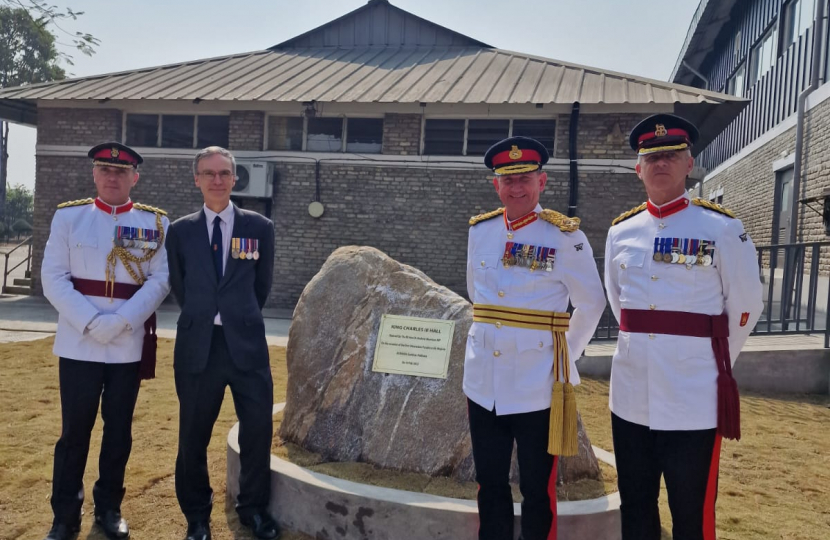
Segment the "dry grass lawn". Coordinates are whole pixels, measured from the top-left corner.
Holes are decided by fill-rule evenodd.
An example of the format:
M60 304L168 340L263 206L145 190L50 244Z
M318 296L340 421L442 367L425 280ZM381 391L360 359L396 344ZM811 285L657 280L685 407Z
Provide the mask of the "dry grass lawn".
M743 441L724 443L721 466L718 527L720 540L826 540L830 535L830 399L826 396L753 396L742 397ZM52 339L0 345L0 540L44 538L52 517L49 501L53 448L60 430L57 360L51 353ZM143 383L136 409L133 450L127 474L127 493L122 509L131 526L134 538L183 539L185 525L175 497L173 475L176 450L178 409L172 374L172 340L161 340L156 380ZM225 506L225 443L228 430L237 420L228 394L209 449L209 463L216 501L212 518L214 539L252 539L239 525L234 510ZM611 450L610 419L607 408L608 383L604 381L585 380L578 390L579 404L584 423L595 445ZM271 353L276 402L284 399L286 380L285 349L273 347ZM89 495L96 476L101 427L100 419L93 434L85 484ZM85 516L80 539L104 540L92 526L91 494L85 503ZM660 502L665 530L671 529L664 493ZM308 536L288 532L284 540L309 540Z

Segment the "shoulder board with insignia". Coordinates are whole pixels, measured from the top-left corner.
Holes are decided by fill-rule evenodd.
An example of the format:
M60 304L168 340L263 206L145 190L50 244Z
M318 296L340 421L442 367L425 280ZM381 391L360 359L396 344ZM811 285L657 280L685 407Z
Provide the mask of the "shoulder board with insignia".
M500 208L493 211L471 217L469 221L469 225L473 226L479 223L499 216L503 214L505 210L504 208Z
M161 209L152 206L139 203L134 203L133 208L140 210L158 214L165 216L167 215L167 212Z
M90 198L85 198L87 199L82 199L71 201L64 202L57 205L58 210L59 209L90 204L94 203L94 199Z
M644 203L621 214L616 218L612 222L612 226L616 225L634 216L647 209L647 204L645 201Z
M556 211L548 209L544 209L539 214L539 218L558 227L563 232L573 232L578 231L581 219L577 217L568 217Z
M693 204L722 214L727 216L731 218L736 218L736 215L731 211L725 208L719 204L700 198L693 198L692 200Z

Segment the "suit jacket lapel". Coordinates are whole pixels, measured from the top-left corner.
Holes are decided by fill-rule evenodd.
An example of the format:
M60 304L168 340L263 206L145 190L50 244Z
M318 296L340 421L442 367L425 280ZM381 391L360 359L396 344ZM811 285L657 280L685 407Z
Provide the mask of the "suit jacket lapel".
M234 204L234 224L230 239L237 238L241 238L246 237L245 233L247 229L245 215ZM239 262L239 260L232 257L230 253L229 253L222 280L220 280L219 286L222 287L228 283ZM231 243L231 250L233 249Z
M207 225L205 211L203 208L192 222L192 226L195 228L194 233L194 240L193 247L199 260L199 264L206 272L212 283L217 281L216 273L210 249L210 240L207 231Z

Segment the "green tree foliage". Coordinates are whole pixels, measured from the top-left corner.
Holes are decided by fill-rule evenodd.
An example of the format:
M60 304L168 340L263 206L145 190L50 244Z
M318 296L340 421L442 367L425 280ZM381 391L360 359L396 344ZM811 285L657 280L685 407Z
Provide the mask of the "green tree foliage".
M7 196L6 203L6 211L2 221L3 226L3 230L19 232L14 225L19 221L30 223L33 221L34 197L33 192L21 184L11 186L7 186L6 192Z

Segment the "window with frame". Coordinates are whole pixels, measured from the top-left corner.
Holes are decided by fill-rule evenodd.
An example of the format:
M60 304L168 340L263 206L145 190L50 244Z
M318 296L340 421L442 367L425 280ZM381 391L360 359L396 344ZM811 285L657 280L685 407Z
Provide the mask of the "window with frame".
M298 151L302 150L303 136L303 129L304 119L301 117L290 117L268 116L268 133L267 150L274 150Z
M743 63L729 79L727 86L727 93L740 97L744 97L746 67Z
M346 152L361 153L380 153L382 149L383 133L383 118L346 118Z
M772 27L763 36L752 50L750 63L749 86L752 86L772 68L776 61L777 31L777 24L773 23Z
M424 127L424 138L423 155L462 155L473 156L484 155L490 146L510 136L523 136L533 138L544 144L552 155L555 140L556 126L555 119L542 119L517 120L501 119L471 119L467 120L449 119L426 119Z
M785 49L792 43L796 41L806 30L812 26L815 13L815 0L791 0L784 8L784 13L783 26L784 32L783 49Z
M227 147L229 139L229 115L188 115L166 114L126 114L124 143L131 146L146 147L179 148L200 148L213 145Z
M343 118L320 117L308 118L307 124L306 151L329 152L340 152L342 148L343 124Z

